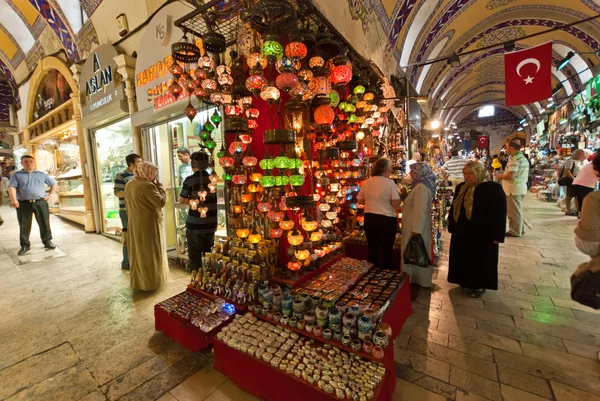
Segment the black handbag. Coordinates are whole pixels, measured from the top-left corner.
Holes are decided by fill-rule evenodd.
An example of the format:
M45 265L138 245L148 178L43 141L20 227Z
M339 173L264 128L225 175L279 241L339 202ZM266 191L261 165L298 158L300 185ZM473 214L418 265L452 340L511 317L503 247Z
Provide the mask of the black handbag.
M567 186L572 184L573 180L572 178L564 176L564 171L565 167L564 165L561 171L561 177L558 181L558 185L561 186ZM573 160L573 165L570 171L573 173L575 165L575 163Z
M578 275L571 275L571 299L583 305L596 309L600 309L600 272L587 270Z
M409 264L416 265L422 267L429 267L431 263L430 259L429 254L425 248L423 239L421 235L415 235L417 236L412 236L410 240L405 249L403 258L405 264Z

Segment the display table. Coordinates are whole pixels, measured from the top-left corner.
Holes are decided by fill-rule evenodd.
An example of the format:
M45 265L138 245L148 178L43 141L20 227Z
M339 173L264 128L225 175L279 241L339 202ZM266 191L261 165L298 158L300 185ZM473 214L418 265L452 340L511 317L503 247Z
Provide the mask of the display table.
M309 384L303 380L273 367L269 364L228 346L215 338L214 343L214 349L215 368L227 377L240 388L266 401L293 401L320 400L327 401L337 399L334 394L329 394ZM386 370L385 378L381 384L377 387L374 399L380 401L391 401L396 382L393 341L399 334L405 322L413 311L410 296L410 285L408 277L403 282L385 314L382 321L390 325L393 334L382 361ZM344 348L339 343L338 348Z
M299 286L307 281L312 278L320 274L327 269L336 262L342 258L342 255L338 255L333 258L315 270L304 275L293 281L277 277L272 277L270 281L282 285L286 285L290 287Z
M351 241L346 240L344 243L344 250L345 256L351 258L361 260L368 260L368 247L366 244L362 244ZM401 254L400 249L394 248L393 253L393 258L392 262L393 266L387 267L386 268L400 267L401 259L400 261Z
M209 348L212 342L211 336L199 330L192 325L181 321L173 317L166 311L155 305L154 311L155 321L155 330L164 332L165 336L173 340L185 348L193 352L195 352Z

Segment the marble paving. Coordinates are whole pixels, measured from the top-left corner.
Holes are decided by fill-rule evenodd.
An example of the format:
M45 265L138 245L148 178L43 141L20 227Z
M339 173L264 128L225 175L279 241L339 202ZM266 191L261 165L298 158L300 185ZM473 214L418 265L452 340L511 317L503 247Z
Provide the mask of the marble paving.
M81 233L80 229L53 216L54 241L62 253L42 260L14 259L18 246L15 212L3 206L0 211L6 222L0 229L0 304L4 309L0 332L0 400L87 400L236 401L259 400L239 389L213 368L210 353L192 354L153 330L153 304L183 290L189 275L173 267L168 285L154 294L133 293L128 286L128 273L119 270L120 245L99 235ZM595 356L600 349L600 313L571 301L569 294L569 276L578 264L587 259L575 249L572 232L577 219L565 216L554 203L545 203L529 194L525 200L525 214L528 231L524 238L510 239L502 246L499 270L500 290L487 292L481 299L472 299L447 282L447 250L443 255L436 270L435 291L422 290L414 305L414 312L395 344L397 383L394 400L411 401L549 400L566 401L600 401L600 363ZM34 246L40 243L34 222L32 241Z

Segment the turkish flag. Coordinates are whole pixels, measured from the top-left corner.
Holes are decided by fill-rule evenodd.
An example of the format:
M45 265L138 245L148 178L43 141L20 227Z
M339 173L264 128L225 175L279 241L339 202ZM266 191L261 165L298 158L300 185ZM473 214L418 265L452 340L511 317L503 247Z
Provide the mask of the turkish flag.
M505 80L506 106L512 106L532 103L552 96L552 86L551 81L552 73L551 69L552 63L552 41L547 43L524 50L504 54L505 73Z
M478 148L480 149L484 149L488 147L489 141L489 136L485 135L480 135L478 138Z

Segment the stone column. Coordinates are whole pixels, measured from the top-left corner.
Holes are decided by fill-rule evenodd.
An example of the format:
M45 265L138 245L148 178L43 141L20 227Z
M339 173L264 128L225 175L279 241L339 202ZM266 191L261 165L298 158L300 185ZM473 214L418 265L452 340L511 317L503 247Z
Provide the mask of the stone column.
M117 71L123 78L125 85L125 93L127 100L130 117L138 111L136 97L136 84L135 67L136 59L125 54L120 54L114 58L117 65ZM132 143L134 152L143 157L143 145L141 132L141 128L136 126L131 122Z
M30 142L30 132L28 128L24 128L22 132L22 144L25 146L26 150L26 154L33 155L33 147L31 143Z

